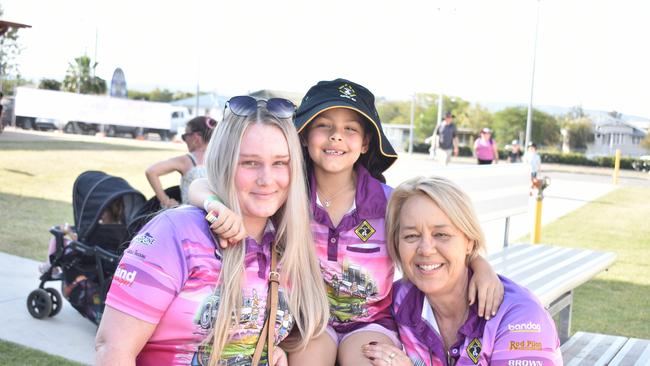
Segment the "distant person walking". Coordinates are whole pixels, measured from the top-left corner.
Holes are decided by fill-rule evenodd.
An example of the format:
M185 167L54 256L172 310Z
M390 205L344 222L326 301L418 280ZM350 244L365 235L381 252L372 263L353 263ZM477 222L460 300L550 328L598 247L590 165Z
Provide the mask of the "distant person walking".
M177 206L181 203L188 203L187 197L190 184L194 179L206 177L206 171L204 165L204 157L205 151L213 130L217 124L215 120L209 117L202 117L196 117L186 123L185 133L181 136L188 149L188 153L186 154L155 163L146 169L145 174L159 201L160 201L161 207L170 208ZM165 192L160 181L160 176L166 175L175 172L181 173L180 191L181 189L181 202L168 196Z
M510 148L508 154L508 159L510 163L514 163L521 162L522 160L522 156L524 153L520 144L518 140L513 140L510 146Z
M439 163L447 166L451 160L452 152L454 156L458 156L458 146L459 146L457 134L457 128L452 119L456 117L451 112L447 112L442 123L437 128L432 137L433 139L430 150L435 151L435 155Z
M537 146L533 141L528 143L527 151L524 155L523 159L525 163L530 164L531 179L536 179L541 167L541 158L537 151Z
M474 145L474 154L477 159L479 165L485 165L494 164L498 163L498 146L496 142L492 137L492 131L488 128L483 128L481 131L480 136L475 140Z

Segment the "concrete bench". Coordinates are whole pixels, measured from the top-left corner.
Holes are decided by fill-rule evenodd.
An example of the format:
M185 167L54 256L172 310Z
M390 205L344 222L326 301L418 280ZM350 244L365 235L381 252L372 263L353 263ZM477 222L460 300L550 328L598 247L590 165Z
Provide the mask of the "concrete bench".
M562 345L561 349L565 366L602 366L606 365L615 366L635 366L650 365L650 340L647 340L617 336L582 332L578 332Z

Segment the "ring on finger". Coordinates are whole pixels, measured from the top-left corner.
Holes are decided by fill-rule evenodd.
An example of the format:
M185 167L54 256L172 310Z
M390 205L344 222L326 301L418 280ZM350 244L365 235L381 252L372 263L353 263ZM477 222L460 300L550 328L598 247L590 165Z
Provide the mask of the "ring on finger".
M396 356L396 353L395 352L391 352L389 356L389 357L391 360L392 362L392 358L393 360Z

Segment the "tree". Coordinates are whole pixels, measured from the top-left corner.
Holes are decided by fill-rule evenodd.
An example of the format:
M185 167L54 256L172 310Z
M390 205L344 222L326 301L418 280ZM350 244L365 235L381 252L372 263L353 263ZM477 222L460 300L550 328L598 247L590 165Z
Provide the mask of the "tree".
M74 63L70 63L63 83L63 87L64 91L74 92L84 94L105 94L107 88L105 80L98 77L94 76L94 71L98 63L91 64L91 59L85 55L75 58Z
M57 80L44 78L39 83L38 88L40 89L53 90L57 91L61 90L62 83Z
M502 110L494 114L494 121L493 128L495 131L495 138L504 142L519 138L519 135L524 133L526 128L527 110L525 107L511 107ZM552 116L539 110L533 109L532 126L532 140L539 145L553 146L559 143L561 138L560 131L560 127L556 119Z
M478 104L474 104L461 113L457 117L458 125L460 126L469 128L474 131L479 132L482 128L487 127L493 128L494 118L493 114L487 109Z
M569 142L570 149L585 150L588 143L593 143L594 141L593 123L589 118L585 117L579 118L567 121L564 126L568 132Z
M613 118L618 120L622 118L622 114L621 113L614 110L609 112L608 111L608 115Z
M9 94L15 83L7 85L3 84L6 76L11 74L16 75L16 79L20 81L18 66L16 63L16 59L22 50L22 48L18 41L18 28L12 27L4 33L0 38L0 85L2 86L2 90L5 94ZM1 19L4 12L0 4L0 17Z

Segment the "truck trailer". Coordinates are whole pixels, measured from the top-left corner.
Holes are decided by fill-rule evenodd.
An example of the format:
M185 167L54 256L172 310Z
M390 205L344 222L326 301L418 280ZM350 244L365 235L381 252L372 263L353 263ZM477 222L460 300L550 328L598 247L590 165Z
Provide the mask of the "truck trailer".
M173 106L167 103L142 101L107 96L80 94L23 87L18 87L16 91L14 111L15 115L15 126L27 129L38 129L42 130L57 129L67 133L75 133L94 134L98 132L103 132L108 136L114 136L120 134L129 134L135 137L151 133L158 134L162 140L170 140L180 129L181 132L190 116L186 108Z

